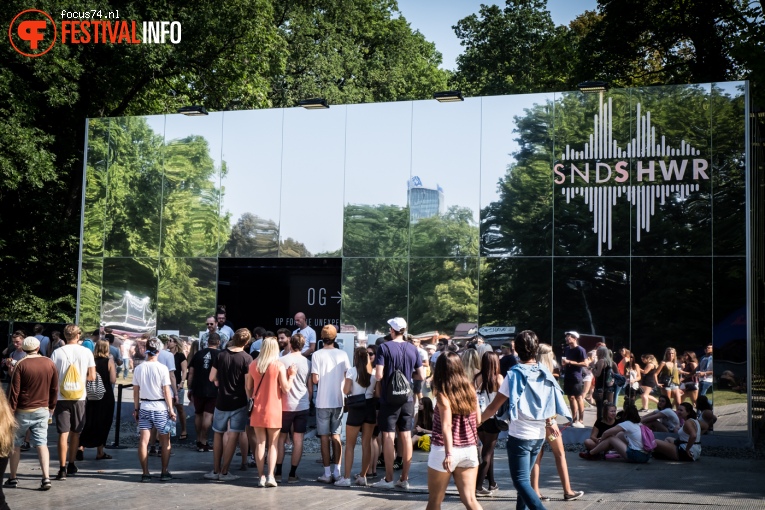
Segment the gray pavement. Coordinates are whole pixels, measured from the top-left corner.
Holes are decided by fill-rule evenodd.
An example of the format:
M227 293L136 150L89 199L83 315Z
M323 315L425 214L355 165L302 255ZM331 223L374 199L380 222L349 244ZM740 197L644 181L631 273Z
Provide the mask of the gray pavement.
M191 448L193 443L189 440L182 443L175 443L170 468L175 478L171 483L160 483L158 477L150 484L139 484L140 473L135 448L107 450L115 459L94 461L95 449L86 450L86 461L78 463L80 472L64 481L53 481L53 489L47 492L39 492L40 470L34 450L23 453L19 472L20 486L15 489L4 489L11 509L93 509L122 508L127 509L158 508L199 509L244 508L353 509L424 508L427 500L427 453L415 452L408 493L385 491L368 488L337 488L312 481L322 472L315 453L305 454L298 473L303 482L266 489L255 488L256 470L236 471L242 457L235 457L232 472L242 476L238 481L228 483L207 481L201 476L212 467L212 453L200 453ZM540 491L554 499L545 505L551 509L640 509L659 508L663 510L697 506L738 509L765 509L765 461L705 457L693 464L654 460L646 465L627 464L617 461L583 461L574 453L567 453L572 488L586 492L579 501L564 502L552 455L547 454L543 460ZM480 500L485 509L514 508L516 495L510 480L505 451L497 450L495 472L500 489L493 497ZM443 508L450 509L462 508L454 487L450 486ZM51 428L49 436L51 449L51 473L57 471L55 429ZM158 476L159 458L150 457L150 469ZM360 460L360 450L357 446L355 473Z

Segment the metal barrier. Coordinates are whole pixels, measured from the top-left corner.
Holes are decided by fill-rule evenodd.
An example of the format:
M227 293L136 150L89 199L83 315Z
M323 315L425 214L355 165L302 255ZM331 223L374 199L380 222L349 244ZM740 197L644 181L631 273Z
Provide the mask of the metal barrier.
M128 447L119 445L121 424L122 393L123 389L128 388L132 388L134 384L118 384L118 390L116 407L115 428L114 442L110 445L106 446L106 448L113 449L124 449Z

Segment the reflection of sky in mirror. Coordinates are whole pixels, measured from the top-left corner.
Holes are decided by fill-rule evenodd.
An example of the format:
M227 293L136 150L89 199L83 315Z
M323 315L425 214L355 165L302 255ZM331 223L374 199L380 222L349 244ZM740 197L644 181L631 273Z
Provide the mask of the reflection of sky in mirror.
M405 207L407 203L407 182L410 176L411 156L411 148L412 102L368 104L348 106L345 175L345 202L349 204L360 204L369 205L390 204Z
M144 118L149 126L155 134L164 137L165 124L166 120L166 115L153 115L151 116L145 116Z
M516 124L515 117L522 117L526 114L525 109L530 109L536 104L544 104L553 98L553 94L528 94L511 96L495 96L482 98L481 157L481 207L485 207L492 202L498 200L498 182L506 175L508 167L517 161L513 154L520 150L520 146L517 141L519 135L516 131Z
M411 174L420 178L424 187L435 188L437 184L443 189L445 209L455 205L468 208L473 212L474 219L477 224L479 217L479 195L481 98L468 98L464 102L440 103L434 100L415 102L413 106L412 135L412 167Z
M312 254L341 249L342 243L343 192L346 107L333 105L330 109L312 110L301 108L289 108L284 111L284 124L280 229L280 239L292 238L304 244Z
M223 126L223 159L227 165L228 173L223 179L222 214L230 213L233 226L244 212L249 212L262 218L273 220L278 226L279 218L281 175L282 129L283 109L270 109L266 110L225 112Z

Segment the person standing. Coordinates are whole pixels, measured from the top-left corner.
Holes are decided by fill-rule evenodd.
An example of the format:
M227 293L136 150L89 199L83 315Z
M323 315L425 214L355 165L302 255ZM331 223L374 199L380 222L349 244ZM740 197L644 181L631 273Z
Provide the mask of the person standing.
M59 434L58 445L58 453L60 465L56 480L65 480L68 475L75 475L78 470L75 464L75 457L79 447L79 437L85 425L86 395L85 385L86 381L95 381L96 377L95 360L92 352L88 349L79 345L81 330L77 325L68 324L63 331L68 344L55 350L51 358L57 369L59 384L58 398L53 416L56 422L56 427Z
M218 333L223 333L224 336L229 339L233 338L234 332L232 328L227 323L227 318L225 310L221 307L216 315L216 318ZM221 345L221 349L226 347L225 343Z
M16 365L9 388L8 402L19 425L16 433L15 446L10 458L10 479L5 483L6 487L15 487L19 484L16 476L20 459L21 445L24 441L25 434L29 431L31 445L36 448L42 473L41 490L48 490L52 487L49 475L49 453L47 445L48 421L56 406L58 395L58 376L54 362L39 353L40 341L35 337L26 337L21 347L28 355Z
M303 335L306 340L306 344L303 348L303 356L310 357L315 352L317 344L316 333L308 324L305 314L302 312L298 312L294 318L295 324L299 327L291 333L293 335L299 333Z
M513 339L510 342L502 344L502 355L500 359L500 373L503 378L506 377L507 373L514 365L518 364L518 358L515 352Z
M409 488L408 476L412 458L411 431L413 427L414 405L411 391L412 373L420 380L424 379L425 371L416 348L405 341L407 323L403 318L397 317L389 320L391 340L380 345L376 357L375 377L380 387L380 409L378 415L378 426L383 436L383 454L386 474L385 478L375 483L373 487L388 489L399 488L406 490ZM395 377L400 380L399 373L404 377L409 385L409 394L403 403L392 402L390 397L397 397L387 391ZM394 443L397 429L400 452L403 462L401 475L399 480L394 481L393 477L395 453Z
M253 361L251 356L242 350L252 337L247 328L239 328L225 349L220 351L210 372L210 380L217 383L218 393L213 418L214 444L214 465L212 471L204 475L207 480L235 481L239 477L228 472L241 433L245 431L248 421L247 405L248 401L245 385L249 364ZM247 453L242 451L243 457Z
M50 338L43 334L44 330L43 325L38 323L34 327L34 337L37 338L40 343L39 355L49 357L51 353L51 345Z
M291 465L288 477L287 483L295 483L300 480L296 472L302 456L304 436L307 430L310 402L313 395L313 386L311 378L311 361L301 355L306 339L300 334L295 334L289 339L290 353L278 359L287 368L293 365L298 369L289 392L282 397L282 425L279 437L275 475L278 479L281 475L282 464L285 456L285 444L291 431L293 447L291 454Z
M185 392L183 388L184 381L186 380L188 364L179 339L176 335L172 335L168 338L167 345L168 350L174 357L174 363L175 367L174 376L174 380L177 385L175 393L177 397L175 401L175 407L179 418L180 432L178 439L182 441L187 439L187 431L185 407Z
M141 483L151 482L151 475L148 468L148 445L152 430L157 430L159 434L161 458L161 481L168 481L173 478L169 471L170 447L170 433L165 431L168 418L174 421L176 416L173 406L172 388L169 370L157 360L160 349L160 341L152 337L146 344L146 361L135 368L133 378L134 415L140 431L138 450L138 456L142 471Z
M193 355L188 374L188 392L189 398L193 403L195 410L195 420L194 418L197 452L208 452L211 448L207 441L209 430L211 429L218 392L218 387L210 378L210 374L217 359L220 336L216 333L211 333L208 339L208 347L198 351Z
M101 378L106 390L101 400L88 400L86 404L86 422L81 435L80 446L87 448L97 448L96 460L107 460L113 458L103 451L112 425L115 401L113 386L116 381L116 368L114 360L110 356L109 343L105 340L100 340L96 343L94 355L96 367L96 372Z
M15 364L26 356L26 354L22 347L25 336L24 331L18 330L13 333L11 340L11 344L2 352L3 364L3 369L7 372L9 380L10 378Z
M223 349L223 346L227 344L230 338L227 334L222 332L218 330L217 326L216 317L211 316L206 319L206 330L200 337L200 349L205 349L208 345L208 341L210 334L215 333L219 334L220 340L219 349Z
M342 445L340 437L342 424L343 390L346 373L350 368L350 362L346 353L336 347L335 341L337 335L336 328L332 325L325 325L322 330L323 348L313 354L311 367L312 381L314 385L318 385L315 399L317 432L321 440L321 452L324 474L318 477L318 481L324 483L331 483L342 479L340 468L342 453ZM330 468L330 440L334 455Z
M563 354L562 363L564 371L564 386L563 390L569 400L573 421L572 426L576 428L584 428L583 417L584 417L583 378L583 368L588 365L587 354L584 348L578 345L579 335L577 331L570 331L565 333L565 337L567 344Z
M705 354L701 359L696 373L699 379L699 395L701 396L706 395L708 391L713 385L713 344L709 343L705 349Z
M542 364L537 362L538 342L537 336L533 331L524 330L515 337L515 346L520 362L509 371L492 403L482 412L482 420L486 420L494 416L502 404L509 400L509 410L510 422L507 441L507 451L511 477L518 494L516 509L543 509L544 507L530 483L530 474L546 436L550 440L560 440L561 435L556 419L559 415L571 419L569 410L564 401L562 392L553 374Z
M9 458L13 451L14 445L15 432L17 428L17 424L12 410L9 405L4 391L0 391L0 482L4 476L8 464ZM0 484L0 510L10 510L3 492L3 484Z
M482 507L476 498L476 482L479 463L477 451L478 436L477 429L480 411L476 397L475 387L464 372L460 358L457 354L447 352L438 358L435 366L433 380L433 392L437 399L437 404L433 417L433 424L431 448L428 458L428 491L429 495L427 510L440 510L449 480L453 475L462 504L470 510L481 510Z

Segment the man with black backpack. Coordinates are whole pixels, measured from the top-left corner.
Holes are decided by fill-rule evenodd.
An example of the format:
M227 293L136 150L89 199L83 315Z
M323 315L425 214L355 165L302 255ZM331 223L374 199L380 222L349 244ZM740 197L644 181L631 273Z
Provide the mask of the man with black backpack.
M388 489L400 488L405 490L409 488L408 475L412 458L412 450L411 431L413 426L414 406L412 388L412 374L419 380L424 379L425 371L419 354L415 346L405 341L407 323L403 318L397 317L387 321L390 327L391 341L381 344L378 349L376 359L375 376L380 386L380 409L378 415L378 425L383 437L383 451L386 477L373 485L373 487ZM393 481L393 466L395 454L394 441L398 429L400 454L403 458L403 467L399 481Z

